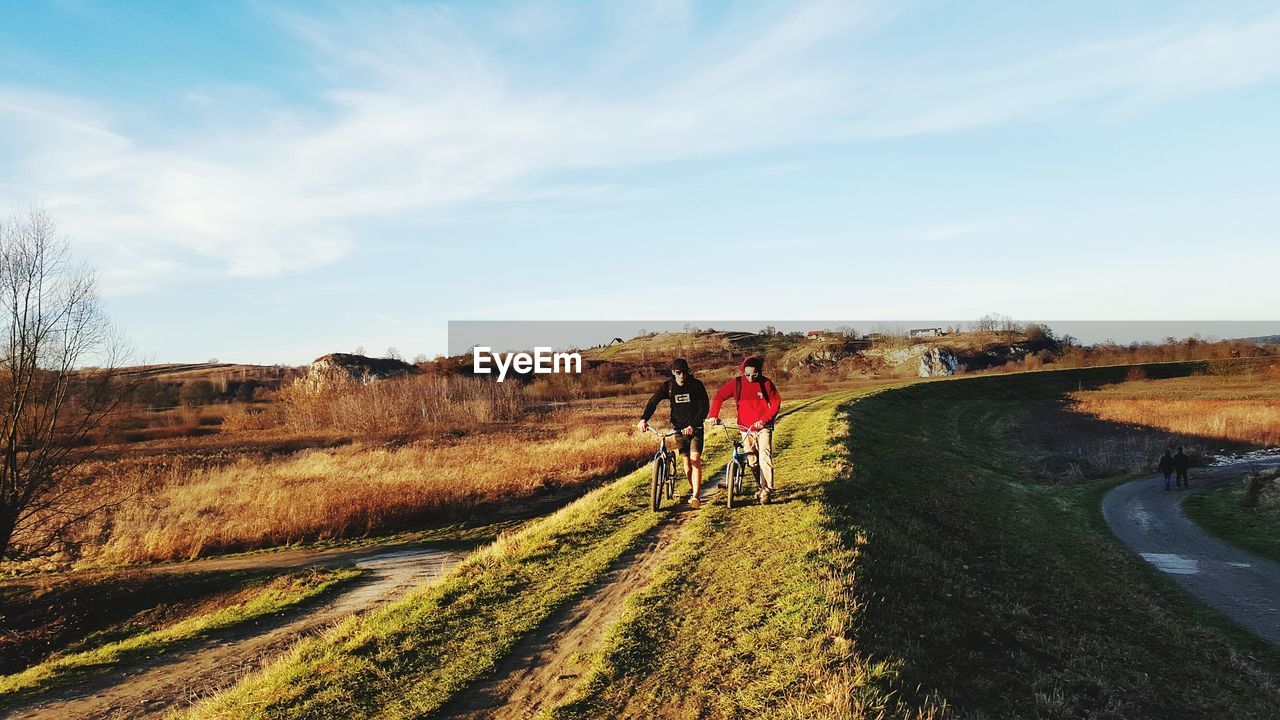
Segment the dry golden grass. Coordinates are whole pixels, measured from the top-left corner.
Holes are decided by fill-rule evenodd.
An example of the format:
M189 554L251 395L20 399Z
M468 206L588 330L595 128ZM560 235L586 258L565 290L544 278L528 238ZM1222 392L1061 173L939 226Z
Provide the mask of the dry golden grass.
M1205 375L1159 380L1134 379L1096 390L1072 393L1076 410L1110 421L1160 428L1176 434L1220 438L1269 445L1280 445L1280 373L1274 365L1260 371L1241 375Z
M508 421L518 418L525 412L525 399L518 383L498 383L471 377L410 376L362 384L341 373L317 378L305 377L282 388L278 395L286 425L298 432L329 429L366 435L423 432L435 428Z
M397 448L357 445L305 451L277 460L242 458L232 463L203 467L152 485L155 489L117 509L98 529L100 544L82 547L84 553L112 563L189 558L217 552L361 535L400 529L427 519L463 515L481 504L519 501L538 493L587 483L633 465L648 452L651 443L621 426L612 430L586 425L541 437L515 432L474 435L455 442L423 441Z
M488 397L468 385L437 378L417 378L401 383L390 382L337 396L337 408L304 398L299 404L317 414L314 425L300 428L291 423L289 401L146 413L147 432L206 426L212 435L175 435L122 443L83 469L84 476L110 480L116 496L129 498L121 505L101 512L79 527L50 560L59 566L74 562L107 563L167 560L301 542L392 532L468 515L477 508L521 503L541 493L590 484L632 467L651 453L656 440L634 434L633 425L658 379L630 384L632 395L565 402L543 402L504 422L483 421L494 412L517 413L519 402L504 406L505 397ZM793 403L831 389L823 378L783 384L784 402ZM452 422L442 422L436 412L455 414ZM653 422L665 425L665 406ZM449 408L449 400L473 401ZM708 379L712 393L720 382Z

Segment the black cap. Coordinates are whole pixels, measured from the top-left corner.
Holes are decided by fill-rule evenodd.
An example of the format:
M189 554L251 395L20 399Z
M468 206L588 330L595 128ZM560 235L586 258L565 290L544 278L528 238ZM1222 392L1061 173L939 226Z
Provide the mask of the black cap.
M746 359L743 364L743 368L750 367L754 367L759 372L763 372L763 359L757 356L751 356Z
M676 358L671 365L671 370L684 372L685 374L689 374L689 366L686 360L682 358Z

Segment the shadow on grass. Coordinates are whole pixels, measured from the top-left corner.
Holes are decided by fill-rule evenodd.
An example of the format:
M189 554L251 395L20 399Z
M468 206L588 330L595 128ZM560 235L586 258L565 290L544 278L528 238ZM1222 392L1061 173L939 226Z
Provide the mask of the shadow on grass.
M1275 717L1280 704L1280 653L1194 602L1117 544L1101 521L1097 504L1111 481L1053 485L1037 481L1029 471L1024 426L1051 412L1066 392L1123 380L1125 367L928 382L871 397L846 407L852 428L844 449L853 468L827 487L832 527L850 548L861 545L856 587L862 610L854 644L894 669L879 681L909 711L942 699L962 715L989 717ZM1149 366L1148 376L1165 377L1193 371L1195 364Z

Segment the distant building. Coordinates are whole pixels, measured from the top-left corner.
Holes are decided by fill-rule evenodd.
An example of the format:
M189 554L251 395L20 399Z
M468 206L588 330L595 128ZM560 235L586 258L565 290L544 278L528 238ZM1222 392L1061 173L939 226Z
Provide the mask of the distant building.
M941 328L919 328L909 330L909 338L919 338L936 337L944 335L944 334Z
M807 337L811 339L823 339L828 336L828 332L824 330L814 330L807 332Z
M624 343L623 339L619 337L616 337L611 340L609 344L610 346Z

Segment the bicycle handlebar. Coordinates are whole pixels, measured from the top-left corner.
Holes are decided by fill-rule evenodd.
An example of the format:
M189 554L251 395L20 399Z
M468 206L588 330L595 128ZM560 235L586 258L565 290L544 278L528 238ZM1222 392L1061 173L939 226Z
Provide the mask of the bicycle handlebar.
M645 430L654 434L661 438L669 437L681 434L681 431L677 430L673 430L669 432L665 433L661 433L653 428L649 427Z
M733 427L738 430L741 434L749 436L757 436L762 432L763 428L760 430L751 430L750 428L742 426L738 424L734 424ZM731 426L727 423L721 423L720 425L724 430L727 439L728 436L728 430Z

